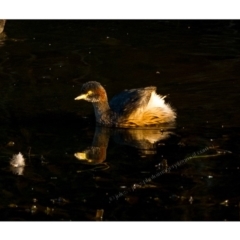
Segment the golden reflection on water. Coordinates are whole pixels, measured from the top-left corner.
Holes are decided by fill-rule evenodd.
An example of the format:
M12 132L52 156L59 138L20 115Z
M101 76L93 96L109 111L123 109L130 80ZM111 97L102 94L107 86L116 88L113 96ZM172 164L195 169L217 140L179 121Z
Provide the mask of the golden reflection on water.
M165 140L170 137L171 134L173 134L174 125L169 123L169 126L166 124L162 126L159 126L159 128L139 129L114 129L102 127L96 127L94 137L92 144L93 145L82 152L78 152L74 154L76 158L88 164L98 164L104 162L107 156L107 149L110 136L112 136L115 141L121 144L131 146L139 150L141 157L151 154L156 154L157 144L158 143Z

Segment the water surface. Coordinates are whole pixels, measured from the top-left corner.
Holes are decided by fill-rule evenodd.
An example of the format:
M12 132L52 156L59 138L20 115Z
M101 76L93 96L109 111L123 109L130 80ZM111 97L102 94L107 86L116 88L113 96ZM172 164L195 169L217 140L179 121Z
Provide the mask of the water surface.
M0 110L1 184L0 219L5 221L34 220L78 221L87 220L126 221L224 221L239 221L240 191L240 160L239 155L240 137L239 124L240 120L239 95L240 26L238 21L65 21L12 21L8 20L0 37ZM79 93L82 84L90 80L100 81L105 88L110 98L124 89L156 85L159 94L168 95L167 100L177 111L176 127L163 126L159 129L137 130L95 128L93 109L90 103L73 100ZM13 155L21 152L26 160L26 165L20 172L11 167L9 163ZM89 160L78 159L73 155L79 152L81 157Z

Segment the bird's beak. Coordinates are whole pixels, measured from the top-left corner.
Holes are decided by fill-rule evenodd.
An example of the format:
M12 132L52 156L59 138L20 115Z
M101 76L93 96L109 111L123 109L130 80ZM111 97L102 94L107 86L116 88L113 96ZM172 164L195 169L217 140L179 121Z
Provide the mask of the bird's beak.
M87 95L88 94L82 94L78 96L73 100L77 100L86 99Z
M94 161L92 160L87 158L87 156L85 152L78 152L73 155L79 160L83 160L86 161L90 163Z
M78 152L73 155L80 160L86 160L87 158L86 153L84 152Z

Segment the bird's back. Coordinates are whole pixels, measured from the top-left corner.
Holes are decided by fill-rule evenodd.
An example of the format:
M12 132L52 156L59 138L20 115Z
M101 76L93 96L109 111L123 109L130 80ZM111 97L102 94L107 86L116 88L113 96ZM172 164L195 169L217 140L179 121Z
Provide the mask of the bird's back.
M109 104L111 109L115 112L121 115L128 116L138 109L146 107L150 99L152 91L156 91L156 87L146 87L144 88L133 89L127 90L127 89L112 98Z
M165 104L164 97L156 94L156 87L152 86L148 87L128 90L125 90L121 93L113 97L109 104L112 111L115 115L117 119L116 126L123 127L140 127L152 125L156 125L162 122L170 121L174 120L175 116L174 112L169 105Z

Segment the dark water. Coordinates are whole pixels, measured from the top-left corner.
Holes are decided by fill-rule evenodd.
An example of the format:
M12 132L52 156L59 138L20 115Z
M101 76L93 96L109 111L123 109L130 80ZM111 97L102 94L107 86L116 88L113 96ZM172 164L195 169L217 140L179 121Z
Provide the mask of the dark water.
M240 110L239 106L240 78L239 70L240 62L240 23L236 21L12 21L8 20L0 37L0 174L1 181L0 220L8 221L29 220L59 220L154 221L191 221L195 220L212 221L240 221ZM137 130L95 128L93 109L90 103L72 100L79 94L82 83L91 80L99 81L106 87L109 98L124 89L155 85L161 95L168 95L167 101L176 109L178 115L175 127L163 126L159 129ZM10 167L10 159L21 151L26 161L26 166L21 169ZM79 153L80 158L87 157L89 161L78 160L73 154Z

